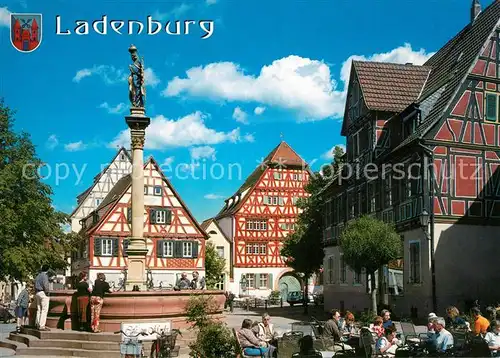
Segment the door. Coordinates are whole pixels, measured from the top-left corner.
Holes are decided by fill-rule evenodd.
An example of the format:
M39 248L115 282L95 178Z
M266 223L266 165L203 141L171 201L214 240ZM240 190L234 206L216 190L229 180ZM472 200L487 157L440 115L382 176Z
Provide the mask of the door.
M287 300L288 294L288 284L285 282L281 282L280 285L280 292L281 298L285 301Z

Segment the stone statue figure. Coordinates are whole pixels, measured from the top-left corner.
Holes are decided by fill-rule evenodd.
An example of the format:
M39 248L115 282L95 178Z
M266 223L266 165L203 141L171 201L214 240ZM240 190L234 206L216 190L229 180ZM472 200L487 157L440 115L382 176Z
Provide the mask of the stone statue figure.
M132 107L143 108L145 107L145 97L146 99L145 83L144 62L142 58L140 59L138 55L137 48L132 44L129 49L133 63L134 64L129 65L130 73L128 78L129 88L129 96L130 102Z

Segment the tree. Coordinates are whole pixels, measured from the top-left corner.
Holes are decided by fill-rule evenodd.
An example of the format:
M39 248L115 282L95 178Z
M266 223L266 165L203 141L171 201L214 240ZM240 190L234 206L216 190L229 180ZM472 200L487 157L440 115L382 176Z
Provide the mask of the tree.
M220 282L221 278L225 271L226 261L224 258L220 257L213 243L210 242L206 244L205 251L205 276L206 284L208 289L216 289L216 284Z
M340 240L340 246L342 250L345 263L358 272L364 268L370 277L372 283L375 283L375 272L391 261L400 257L402 253L402 241L399 235L395 231L394 227L375 218L368 216L363 216L349 223L341 235ZM372 284L371 298L373 312L377 312L377 289Z
M321 173L314 173L310 178L309 182L304 188L306 192L311 195L305 199L300 199L297 203L297 207L302 210L297 219L295 231L287 237L280 254L286 258L286 264L297 272L302 274L304 278L304 313L307 314L308 310L308 282L311 276L319 271L323 264L324 254L322 239L323 233L323 212L324 196L319 193L328 185L331 179L339 169L342 161L343 153L343 148L337 145L334 149L334 160L331 165L322 167Z
M52 191L48 185L42 182L37 170L43 165L42 161L36 156L35 149L28 134L24 133L16 134L13 129L14 119L14 112L4 105L4 101L0 98L0 280L8 278L24 281L35 275L43 264L48 264L53 270L64 269L67 264L65 259L72 237L64 233L63 226L70 223L67 215L54 209L50 198Z

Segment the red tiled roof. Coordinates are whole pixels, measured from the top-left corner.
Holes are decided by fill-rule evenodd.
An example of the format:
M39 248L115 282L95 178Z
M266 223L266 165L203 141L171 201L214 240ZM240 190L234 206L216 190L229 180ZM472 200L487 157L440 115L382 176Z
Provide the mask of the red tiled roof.
M353 61L353 66L356 72L361 88L366 105L371 110L375 110L393 112L398 112L404 110L410 104L417 100L428 77L431 67L413 65L409 64L405 65L389 63Z

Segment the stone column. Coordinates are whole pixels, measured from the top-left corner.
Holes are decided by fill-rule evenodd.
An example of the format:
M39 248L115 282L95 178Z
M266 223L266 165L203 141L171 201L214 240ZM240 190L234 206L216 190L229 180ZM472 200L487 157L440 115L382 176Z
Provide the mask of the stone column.
M128 267L126 287L126 291L131 291L136 284L142 292L147 289L146 284L146 256L148 249L145 240L143 236L145 216L144 199L144 167L143 153L145 138L145 130L150 123L150 118L146 117L144 108L136 108L132 107L130 116L126 117L126 121L131 133L132 165L132 189L131 208L132 213L130 242L127 250L128 260Z

